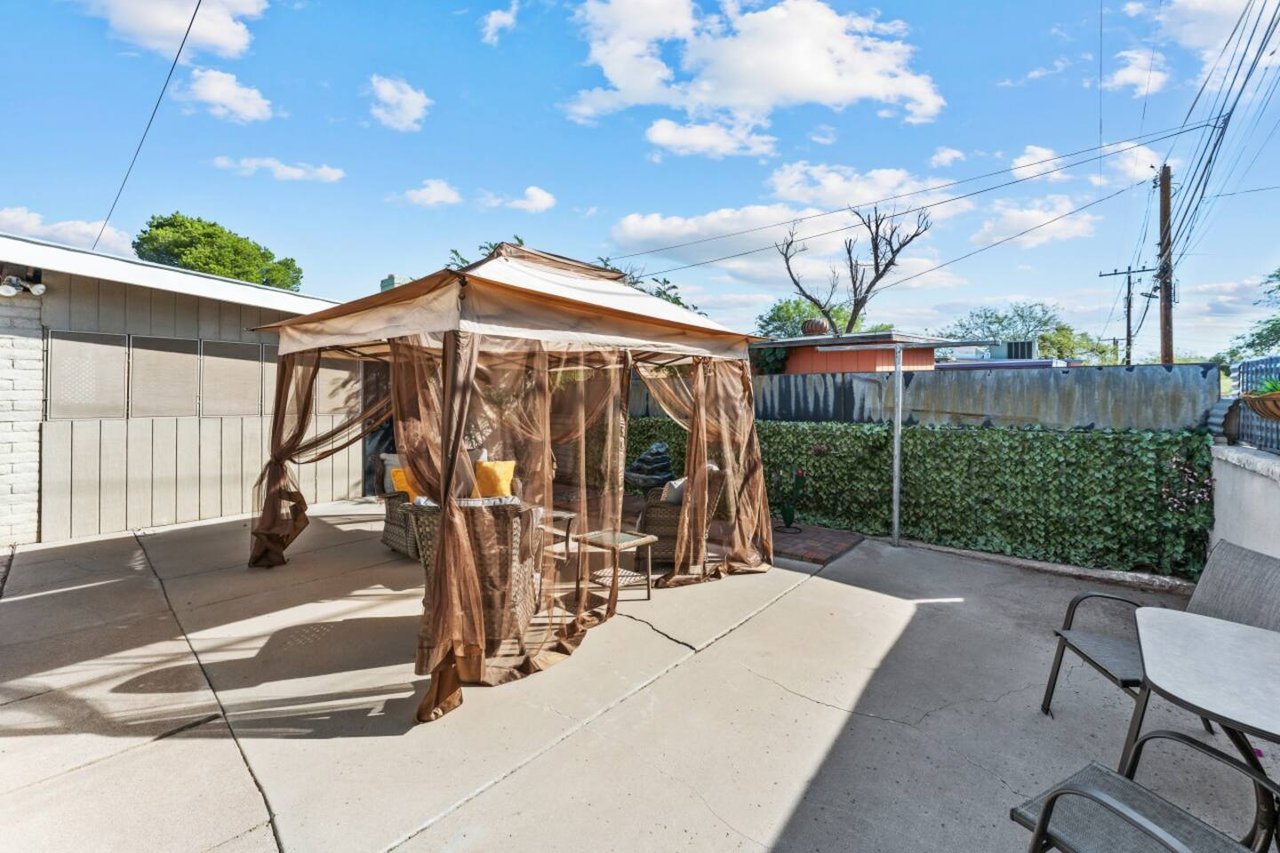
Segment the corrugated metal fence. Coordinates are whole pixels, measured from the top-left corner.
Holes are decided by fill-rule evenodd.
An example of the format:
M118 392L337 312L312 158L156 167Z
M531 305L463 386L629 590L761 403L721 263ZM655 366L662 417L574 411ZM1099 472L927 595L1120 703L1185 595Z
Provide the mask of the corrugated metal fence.
M1218 369L1215 365L1183 364L1170 366L1098 367L905 372L904 417L908 423L1008 426L1038 425L1053 429L1093 428L1169 430L1203 427L1219 397ZM841 374L775 375L754 377L757 415L762 420L862 422L879 422L892 417L893 389L892 373L849 373ZM631 392L631 415L643 417L663 414L637 381Z
M1240 440L1256 447L1280 453L1280 422L1269 420L1258 415L1246 406L1240 405ZM1261 358L1246 360L1237 365L1233 365L1232 372L1233 389L1238 393L1253 391L1265 378L1280 378L1280 354Z

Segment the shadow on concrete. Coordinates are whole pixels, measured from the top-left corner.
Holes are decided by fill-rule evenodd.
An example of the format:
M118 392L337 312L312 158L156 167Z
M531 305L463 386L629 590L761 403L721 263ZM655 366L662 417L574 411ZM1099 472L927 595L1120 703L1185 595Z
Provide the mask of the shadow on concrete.
M1117 763L1132 709L1131 701L1085 664L1067 664L1054 701L1055 719L1042 715L1039 707L1054 647L1053 628L1059 626L1068 600L1086 586L1081 581L915 549L893 549L882 543L869 543L814 580L849 584L910 604L913 612L852 701L831 703L829 697L806 696L847 713L845 722L772 845L775 850L1023 850L1030 836L1008 818L1009 808L1063 780L1093 760L1110 767ZM1157 748L1150 749L1137 778L1167 798L1231 833L1248 826L1252 818L1253 792L1243 777L1189 751ZM1080 613L1079 624L1121 635L1132 632L1131 608L1104 606ZM1196 716L1153 700L1146 729L1170 728L1203 737ZM1182 607L1184 599L1109 588L1152 605ZM1220 734L1214 745L1232 751Z

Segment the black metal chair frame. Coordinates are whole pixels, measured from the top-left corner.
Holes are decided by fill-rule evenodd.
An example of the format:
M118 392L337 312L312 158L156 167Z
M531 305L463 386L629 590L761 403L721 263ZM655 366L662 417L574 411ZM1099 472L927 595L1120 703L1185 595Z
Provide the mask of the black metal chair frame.
M1050 837L1052 814L1057 803L1063 796L1078 796L1096 803L1124 820L1128 824L1175 853L1196 853L1176 838L1165 828L1157 825L1126 803L1098 789L1079 785L1063 784L1052 789L1046 797L1037 820L1029 850L1034 853L1054 848L1056 842ZM1171 740L1192 748L1248 776L1256 786L1266 789L1272 796L1280 797L1280 784L1245 763L1185 734L1166 730L1150 732L1136 741L1121 775L1136 786L1140 787L1134 780L1144 747L1150 740L1161 739ZM1267 850L1275 827L1274 822L1265 830L1266 839L1257 839L1252 831L1242 842L1242 850L1258 841L1263 844L1254 849ZM1187 818L1204 823L1189 813Z
M1141 678L1126 679L1109 670L1105 665L1089 656L1085 651L1070 642L1064 634L1072 629L1077 609L1085 600L1100 599L1123 603L1136 609L1143 606L1138 602L1111 593L1095 592L1084 592L1073 597L1067 609L1062 628L1055 632L1058 637L1055 655L1041 705L1042 714L1052 717L1051 704L1066 651L1071 650L1094 669L1136 701L1140 698ZM1214 730L1209 720L1201 717L1202 724L1207 732L1212 734Z

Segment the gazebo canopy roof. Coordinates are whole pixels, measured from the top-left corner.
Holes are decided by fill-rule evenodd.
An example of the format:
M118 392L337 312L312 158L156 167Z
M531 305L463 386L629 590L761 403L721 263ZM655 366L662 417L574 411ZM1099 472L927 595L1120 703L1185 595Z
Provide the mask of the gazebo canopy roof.
M732 331L699 314L627 285L621 272L503 242L484 259L461 269L444 269L390 290L263 328L280 334L280 354L327 347L365 347L397 337L420 335L432 340L449 331L469 331L491 338L534 340L556 350L628 349L685 356L704 356L743 359L754 336Z

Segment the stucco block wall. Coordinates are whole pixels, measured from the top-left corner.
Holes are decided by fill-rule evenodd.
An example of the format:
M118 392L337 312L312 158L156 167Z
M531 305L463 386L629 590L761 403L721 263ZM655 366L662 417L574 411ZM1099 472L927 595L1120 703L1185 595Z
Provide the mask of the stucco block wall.
M40 425L43 405L44 353L40 298L23 294L15 297L0 298L0 545L31 543L37 541L39 528Z
M1280 506L1280 456L1247 447L1218 445L1213 448L1213 472L1215 483L1215 523L1213 533L1213 542L1224 539L1235 544L1280 559L1280 532L1277 528L1277 510Z

